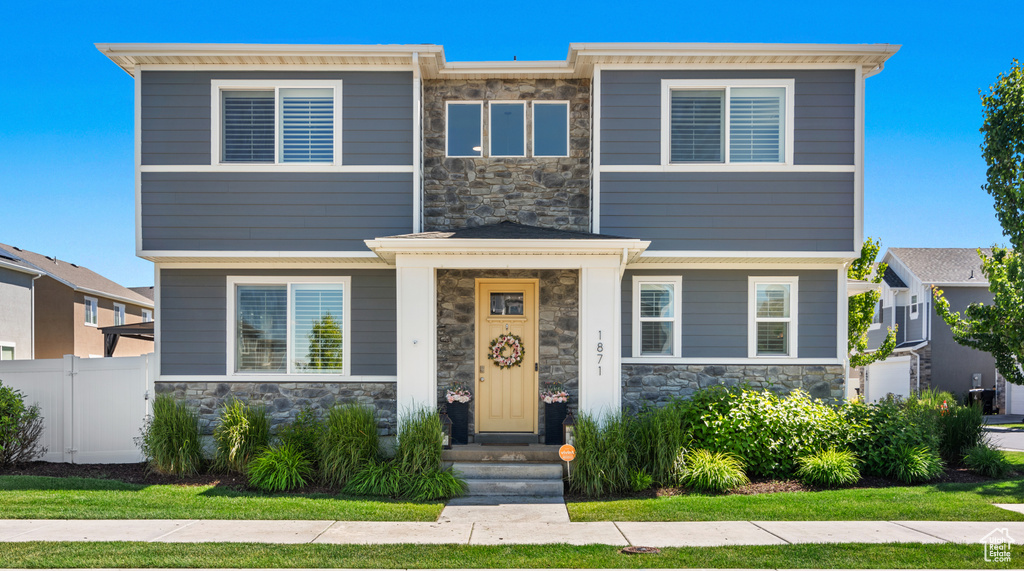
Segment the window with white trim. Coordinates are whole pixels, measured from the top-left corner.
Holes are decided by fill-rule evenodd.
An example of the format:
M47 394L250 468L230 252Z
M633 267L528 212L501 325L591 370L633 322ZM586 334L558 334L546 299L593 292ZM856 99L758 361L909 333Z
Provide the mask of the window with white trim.
M681 356L681 336L680 317L682 278L678 276L633 276L633 357L676 358Z
M490 128L489 133L490 157L526 157L526 126L525 115L526 103L522 101L493 101L488 103Z
M748 350L749 357L797 357L798 277L758 277L750 276L749 281L749 294L748 309L749 313Z
M883 303L881 298L875 304L873 312L872 321L869 326L869 330L880 329L883 319Z
M0 343L0 361L7 361L14 360L15 356L15 344L10 344Z
M280 278L258 277L228 277L229 351L229 374L322 374L347 375L349 370L349 305L350 277L296 277Z
M214 141L213 160L222 164L339 164L341 124L341 82L320 80L268 81L262 80L242 81L214 80L212 86L214 103L212 109Z
M446 155L452 157L483 157L483 103L478 101L447 101L446 106Z
M113 304L114 312L114 326L125 325L125 304L115 303Z
M569 116L569 103L565 101L533 101L533 157L565 157L569 155Z
M152 310L146 309L142 309L142 320L144 323L153 322L153 314Z
M794 80L758 80L663 80L662 107L662 152L664 164L734 164L741 163L792 164L793 128L792 124Z
M97 298L85 296L84 299L84 309L85 317L84 321L86 325L93 326L98 326L98 302Z
M910 303L910 315L911 319L917 319L919 314L918 307L918 295L912 295Z

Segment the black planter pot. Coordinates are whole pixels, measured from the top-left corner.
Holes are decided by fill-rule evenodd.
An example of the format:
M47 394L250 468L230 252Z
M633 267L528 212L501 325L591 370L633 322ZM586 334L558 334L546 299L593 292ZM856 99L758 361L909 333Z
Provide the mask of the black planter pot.
M566 417L567 413L567 403L564 402L560 403L545 403L545 444L550 445L559 445L564 444L564 437L562 424Z
M454 402L447 404L447 413L452 422L452 432L451 436L452 444L468 444L469 403L464 403Z

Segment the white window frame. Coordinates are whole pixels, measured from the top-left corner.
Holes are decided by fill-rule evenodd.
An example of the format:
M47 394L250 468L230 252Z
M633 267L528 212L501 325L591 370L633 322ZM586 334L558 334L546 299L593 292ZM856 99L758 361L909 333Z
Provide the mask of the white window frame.
M486 156L484 152L485 147L484 140L484 111L485 101L481 100L477 100L459 101L453 100L445 102L445 156L451 158L483 158ZM449 115L449 108L453 105L479 105L480 113L480 155L449 155L449 145L448 147L450 130Z
M211 165L216 166L249 166L286 165L290 170L301 171L304 167L311 171L322 170L325 166L342 164L342 80L218 80L211 80ZM317 162L306 163L298 162L280 162L280 89L305 88L313 89L332 88L334 92L334 124L333 159L331 163ZM222 99L221 94L225 91L272 91L274 95L274 162L223 162L222 119Z
M916 294L910 296L910 304L909 302L910 310L910 319L915 320L919 318L918 302L916 301L920 297Z
M795 276L748 276L748 357L752 359L794 359L798 358L799 298L799 278ZM756 293L758 285L790 285L790 318L758 318L756 314ZM790 322L789 333L789 347L786 355L757 355L757 325L761 322Z
M7 348L11 349L12 355L12 359L16 359L17 354L16 343L12 342L0 341L0 360L4 360L3 357L3 349Z
M97 298L88 296L84 296L84 301L83 305L84 311L84 321L86 326L98 327L98 313L99 307ZM91 303L94 308L93 314L94 320L93 322L89 322L89 314L88 307Z
M775 168L793 165L794 114L795 108L794 95L795 79L765 79L740 79L718 80L688 79L663 79L661 97L661 165L683 170L705 170L709 167L734 165L746 169L761 167ZM752 162L730 163L730 107L731 90L735 87L785 88L784 162ZM671 94L673 90L695 90L720 89L725 91L725 101L723 130L724 146L723 161L702 163L671 163Z
M632 357L653 361L680 358L682 343L681 315L682 309L682 276L640 276L634 275L632 281L632 317L633 332ZM673 285L673 301L675 309L675 314L672 319L656 318L641 318L640 307L641 284ZM673 350L671 355L642 355L642 323L651 321L673 321Z
M571 136L570 132L571 124L571 106L569 100L545 100L541 101L533 101L531 109L530 123L532 127L530 142L530 151L534 157L566 157L570 156L571 150ZM564 105L566 108L566 154L562 155L544 155L536 153L536 108L543 105Z
M143 308L141 311L142 315L142 319L143 323L153 322L153 314L152 310Z
M226 375L240 380L248 377L254 380L264 380L268 377L281 376L326 380L351 376L351 276L227 276L227 352ZM294 372L293 345L291 340L294 312L291 284L339 284L343 285L343 365L341 373L304 373ZM280 285L287 286L286 331L286 371L235 371L237 286L246 285Z
M124 304L114 302L113 306L114 316L114 320L113 324L116 326L126 324L126 316L127 318L126 308ZM120 316L120 324L118 322Z
M526 101L518 100L487 100L488 140L488 156L496 158L521 158L529 156L527 146L529 142L527 134L527 116ZM513 105L520 106L522 110L523 124L523 154L515 155L498 155L493 152L494 131L493 114L494 105Z
M878 310L880 321L874 323L872 315L872 322L869 326L868 330L876 330L880 329L884 320L884 311L885 307L883 297L882 299L881 295L876 303Z

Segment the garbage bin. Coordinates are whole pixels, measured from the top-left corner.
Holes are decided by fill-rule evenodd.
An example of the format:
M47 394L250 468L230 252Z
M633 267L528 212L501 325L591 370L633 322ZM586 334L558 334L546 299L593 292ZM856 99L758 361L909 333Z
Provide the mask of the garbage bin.
M978 402L982 408L983 414L988 415L993 414L994 401L995 397L995 389L972 389L968 391L968 404L972 405L976 402Z

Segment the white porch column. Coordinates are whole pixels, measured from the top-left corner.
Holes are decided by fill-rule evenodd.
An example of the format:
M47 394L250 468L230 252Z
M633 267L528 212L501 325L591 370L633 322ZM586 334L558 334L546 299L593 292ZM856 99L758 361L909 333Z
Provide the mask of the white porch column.
M417 265L415 260L399 256L396 261L397 311L397 404L399 421L409 411L415 408L436 406L436 324L435 269L429 265Z
M616 260L612 259L613 267L585 267L581 268L580 290L579 373L579 410L598 416L619 411L621 407L621 290L619 265Z

